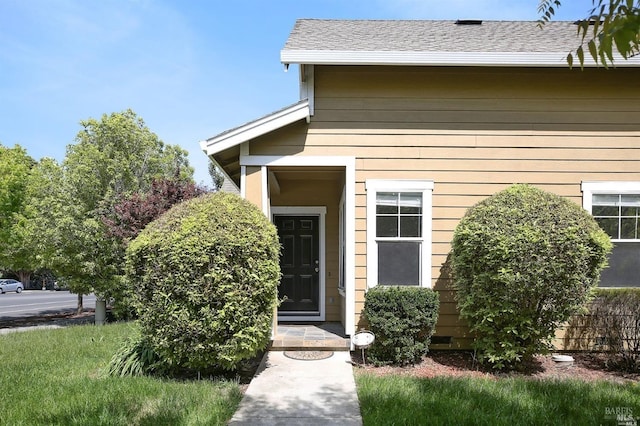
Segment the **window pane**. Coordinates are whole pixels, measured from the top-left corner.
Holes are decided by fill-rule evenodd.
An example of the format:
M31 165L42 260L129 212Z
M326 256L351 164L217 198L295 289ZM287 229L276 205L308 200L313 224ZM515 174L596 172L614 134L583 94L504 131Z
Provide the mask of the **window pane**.
M636 194L632 194L630 195L621 195L621 204L624 206L634 206L639 207L640 205L640 195Z
M376 237L398 237L398 216L377 216L376 221Z
M638 207L632 207L624 206L622 207L621 208L621 216L635 217L638 216Z
M614 244L613 250L609 258L609 267L605 268L602 273L599 286L604 287L640 287L640 242L619 242Z
M398 214L398 193L387 193L381 192L376 194L376 214Z
M378 283L382 285L420 285L420 242L378 242Z
M400 216L400 237L421 237L421 216Z
M600 226L611 238L618 239L618 218L596 218L597 222Z
M615 195L611 194L594 194L592 197L592 205L618 205L619 200L620 196L616 194Z
M422 206L422 193L400 193L400 214L421 214Z
M618 216L619 212L619 208L616 206L608 206L594 205L592 208L592 215L595 216Z
M620 239L633 239L637 238L636 233L636 218L622 218L620 221Z

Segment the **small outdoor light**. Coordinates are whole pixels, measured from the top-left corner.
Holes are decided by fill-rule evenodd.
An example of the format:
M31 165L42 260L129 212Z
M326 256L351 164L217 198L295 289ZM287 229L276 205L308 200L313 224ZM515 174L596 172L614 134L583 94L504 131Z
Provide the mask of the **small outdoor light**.
M375 340L375 335L369 331L363 330L354 334L351 339L352 343L356 348L360 348L364 365L366 365L365 353L364 350L371 346L371 345Z

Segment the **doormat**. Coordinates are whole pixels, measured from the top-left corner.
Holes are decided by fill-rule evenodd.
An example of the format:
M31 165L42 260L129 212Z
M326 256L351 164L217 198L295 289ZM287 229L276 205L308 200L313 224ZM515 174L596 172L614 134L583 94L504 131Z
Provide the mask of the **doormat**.
M284 355L288 358L296 360L321 360L329 358L333 355L333 351L285 351Z

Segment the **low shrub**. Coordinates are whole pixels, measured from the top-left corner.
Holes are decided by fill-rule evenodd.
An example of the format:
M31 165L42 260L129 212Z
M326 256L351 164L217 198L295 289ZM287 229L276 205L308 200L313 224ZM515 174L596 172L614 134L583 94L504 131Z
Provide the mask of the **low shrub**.
M233 370L244 360L251 358L267 346L271 335L272 320L277 301L277 287L280 278L279 257L280 247L275 227L257 207L235 195L226 193L213 193L196 198L175 206L144 229L127 248L127 281L135 284L134 291L136 306L143 337L163 361L177 369L207 370L219 368Z
M428 348L438 316L439 302L438 294L429 288L405 287L387 287L379 286L367 291L365 298L364 315L375 337L374 343L368 351L369 360L377 365L392 364L404 365L419 362L423 356L428 352Z
M475 205L467 212L456 228L452 245L453 270L457 301L461 314L477 337L474 344L479 360L498 369L513 369L523 360L548 350L556 331L570 316L583 309L599 279L600 272L611 249L610 239L586 211L570 200L527 185L514 185Z
M594 350L605 351L608 355L608 365L616 369L633 372L640 372L640 288L635 288L619 289L596 289L596 296L590 304L586 313L573 317L569 323L565 336L566 346L584 350Z
M127 377L134 376L139 376L157 373L161 373L165 370L161 359L155 352L148 341L142 336L138 330L130 336L113 356L110 361L107 372L111 376Z

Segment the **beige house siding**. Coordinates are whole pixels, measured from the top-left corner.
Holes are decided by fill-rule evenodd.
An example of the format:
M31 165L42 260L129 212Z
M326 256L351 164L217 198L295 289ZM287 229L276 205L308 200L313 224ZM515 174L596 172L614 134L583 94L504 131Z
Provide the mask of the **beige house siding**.
M441 296L441 310L436 335L454 336L455 346L469 346L468 330L459 319L450 287L447 258L454 228L467 209L475 203L516 182L529 183L581 203L580 183L585 180L640 180L640 84L640 69L588 69L584 71L563 69L455 68L315 66L315 113L310 124L300 122L253 141L250 150L251 155L344 155L356 157L356 325L359 321L366 288L366 203L365 180L370 179L425 179L434 181L433 210L432 281Z
M261 167L246 167L245 192L245 198L252 203L262 210L262 182Z

